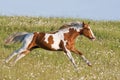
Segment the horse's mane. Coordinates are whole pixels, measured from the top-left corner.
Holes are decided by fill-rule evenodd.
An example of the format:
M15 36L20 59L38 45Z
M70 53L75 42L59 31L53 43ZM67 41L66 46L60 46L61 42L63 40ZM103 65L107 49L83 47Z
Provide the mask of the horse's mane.
M82 22L71 22L67 23L63 25L59 28L59 30L62 29L69 28L67 27L72 27L81 26L82 24Z

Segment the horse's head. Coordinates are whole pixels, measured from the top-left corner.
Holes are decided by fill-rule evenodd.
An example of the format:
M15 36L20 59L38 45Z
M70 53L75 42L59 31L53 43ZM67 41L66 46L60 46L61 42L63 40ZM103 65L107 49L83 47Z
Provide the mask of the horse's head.
M85 24L83 21L82 26L83 27L82 30L80 32L81 35L83 35L92 40L95 40L96 39L89 25L90 24Z

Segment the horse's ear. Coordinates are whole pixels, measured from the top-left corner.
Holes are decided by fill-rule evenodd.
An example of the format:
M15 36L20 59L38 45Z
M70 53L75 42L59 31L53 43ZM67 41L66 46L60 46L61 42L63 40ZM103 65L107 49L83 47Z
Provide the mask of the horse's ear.
M84 20L82 23L82 27L86 26L85 25Z

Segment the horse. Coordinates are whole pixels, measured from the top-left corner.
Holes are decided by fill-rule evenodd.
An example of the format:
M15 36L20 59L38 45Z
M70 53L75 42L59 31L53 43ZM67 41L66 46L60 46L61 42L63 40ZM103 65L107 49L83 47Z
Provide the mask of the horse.
M77 68L77 66L73 57L71 53L72 52L77 54L81 56L81 58L85 61L88 66L92 66L92 65L88 59L86 59L86 58L83 54L83 53L79 51L79 50L75 48L75 40L79 35L83 35L93 41L96 39L96 38L93 33L89 25L89 24L82 22L71 22L64 24L56 31L48 33L42 32L32 32L34 33L23 32L15 33L11 35L6 39L5 40L5 44L15 43L17 42L21 42L23 43L22 47L17 50L16 50L5 59L5 62L8 63L15 55L16 57L13 62L14 65L15 63L26 55L33 50L37 48L41 48L52 51L63 51L67 56L72 63L75 68Z

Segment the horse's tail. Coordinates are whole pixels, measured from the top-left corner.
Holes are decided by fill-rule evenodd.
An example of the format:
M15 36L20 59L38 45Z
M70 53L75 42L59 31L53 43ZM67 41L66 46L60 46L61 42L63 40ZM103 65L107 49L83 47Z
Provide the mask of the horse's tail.
M18 42L22 42L27 34L29 33L26 32L17 32L19 33L15 33L11 35L7 38L5 40L5 44L9 44Z

